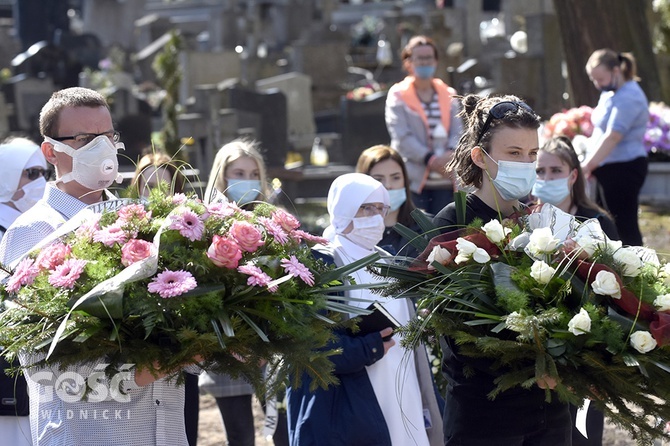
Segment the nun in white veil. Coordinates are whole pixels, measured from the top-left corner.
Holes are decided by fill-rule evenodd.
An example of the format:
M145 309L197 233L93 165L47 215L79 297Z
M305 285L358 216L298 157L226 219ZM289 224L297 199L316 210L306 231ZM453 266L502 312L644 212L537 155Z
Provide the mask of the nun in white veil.
M367 420L368 430L385 425L387 431L377 437L378 442L370 443L360 438L346 440L341 444L386 444L381 440L388 434L391 445L412 445L423 446L443 444L442 423L436 403L424 348L423 355L417 362L414 351L408 351L402 347L396 335L389 341L383 342L381 334L373 333L356 338L341 332L342 350L342 361L357 357L362 344L369 342L373 359L361 367L361 371L369 382L350 384L345 375L338 375L337 364L335 372L340 380L340 386L359 386L354 389L346 389L348 395L355 394L369 406L360 412L365 415L349 414L351 419L366 415L371 418L380 410L384 420ZM389 194L380 182L365 174L353 173L343 175L334 180L329 191L327 205L331 224L323 234L332 242L329 247L336 265L348 264L376 252L389 255L375 245L381 240L385 229L384 218L389 208ZM407 323L413 313L413 304L406 299L386 298L364 289L349 291L349 296L365 300L360 302L350 300L349 304L367 307L372 301L378 301L402 324ZM313 440L302 440L309 436L299 431L307 416L326 416L337 418L340 413L321 413L313 408L312 413L293 415L291 422L292 446L311 444L329 444ZM380 280L364 269L351 273L357 284L376 283ZM424 387L420 382L419 374L420 370L423 374ZM357 406L351 400L348 405ZM339 420L332 420L337 425Z
M0 239L16 218L35 204L43 195L46 185L47 162L41 151L40 146L25 138L16 138L0 145L0 188Z

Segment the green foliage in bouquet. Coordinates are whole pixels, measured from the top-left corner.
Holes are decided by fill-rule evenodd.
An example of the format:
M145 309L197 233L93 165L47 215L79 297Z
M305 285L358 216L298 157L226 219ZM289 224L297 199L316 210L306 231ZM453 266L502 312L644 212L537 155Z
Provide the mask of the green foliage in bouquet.
M491 399L514 387L530 388L549 376L559 383L553 390L546 389L547 401L554 397L579 406L586 397L642 444L649 444L657 437L669 437L664 431L664 421L670 420L670 407L666 404L670 388L670 264L661 264L653 250L640 247L624 247L607 239L596 220L580 223L571 216L549 205L499 223L496 219L483 225L481 221L429 240L407 232L406 238L426 247L417 259L374 265L379 276L396 280L389 289L389 296L415 298L418 306L417 317L401 329L406 347L447 336L463 357L486 359L497 376ZM478 373L472 368L465 368L466 375Z
M315 386L333 384L331 355L340 353L325 348L343 313L361 314L366 311L347 305L346 298L334 295L359 286L343 284L343 277L379 258L373 256L335 270L313 256L309 247L326 241L302 231L295 217L269 204L259 204L250 212L228 202L204 205L200 200L180 194L170 197L156 189L148 201L118 200L86 208L19 262L1 288L5 310L0 316L0 342L8 359L20 354L31 354L47 365L54 363L62 367L103 358L111 374L119 364L135 364L138 368L175 373L198 358L203 369L245 377L265 392L260 364L268 362L269 372L277 376L273 382L281 383L289 373L298 378L304 370L314 378Z

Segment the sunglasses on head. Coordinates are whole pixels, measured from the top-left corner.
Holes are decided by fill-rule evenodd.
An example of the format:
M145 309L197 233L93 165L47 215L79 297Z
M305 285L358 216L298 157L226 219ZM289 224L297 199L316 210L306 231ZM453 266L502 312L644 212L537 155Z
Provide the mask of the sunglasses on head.
M48 179L50 175L50 171L40 168L29 168L24 170L25 175L29 180L33 181L37 179L41 176L45 178L46 179Z
M516 113L521 108L535 115L535 113L528 105L523 102L511 101L504 101L495 105L489 109L486 120L480 132L475 145L479 144L482 138L488 130L493 119L503 119L508 113Z

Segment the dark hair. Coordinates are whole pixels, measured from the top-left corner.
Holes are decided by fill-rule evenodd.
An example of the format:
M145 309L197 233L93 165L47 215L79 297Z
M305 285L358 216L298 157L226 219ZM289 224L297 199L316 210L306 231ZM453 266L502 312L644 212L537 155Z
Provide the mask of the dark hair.
M58 126L60 114L63 109L69 107L88 107L92 108L105 107L109 112L110 108L105 99L101 94L94 90L80 87L73 87L54 92L48 102L41 109L39 120L40 132L42 136L56 137L55 130Z
M636 61L632 53L619 53L607 48L594 51L587 61L586 70L589 75L593 69L598 66L603 65L611 71L616 67L619 67L625 80L627 81L632 80L640 81L640 79L637 75Z
M139 195L141 191L139 187L139 181L142 174L147 168L152 167L156 169L160 168L164 168L172 175L171 193L183 193L186 181L181 171L182 166L176 165L184 161L174 160L166 153L157 151L153 153L147 154L142 157L137 164L134 176L131 182L131 190Z
M409 71L408 66L413 51L416 47L421 46L429 46L433 48L434 54L436 61L439 59L438 49L436 44L432 38L423 35L419 35L411 38L402 50L401 55L402 64L406 71Z
M462 184L468 186L481 187L483 174L481 168L475 165L471 157L471 152L474 147L478 146L488 153L490 151L489 144L497 129L504 127L511 128L538 129L542 118L529 108L517 107L516 113L506 113L502 119L491 119L487 130L482 134L489 110L497 104L503 102L522 103L521 99L514 95L494 96L483 97L472 94L462 97L462 109L459 115L463 118L464 130L451 160L447 166L447 170L455 172Z
M411 192L409 188L409 181L405 164L400 153L388 146L384 145L375 145L363 151L359 157L356 167L356 172L368 175L374 166L381 162L389 159L394 161L400 166L403 176L405 192L407 197L405 202L399 209L398 218L398 222L406 226L410 226L414 225L414 221L410 214L416 207L411 198Z
M577 170L577 178L570 191L572 202L574 206L595 210L611 219L611 215L606 210L599 206L588 197L586 191L586 182L579 159L569 138L560 135L549 140L540 148L540 152L544 152L555 156L567 164L569 168Z

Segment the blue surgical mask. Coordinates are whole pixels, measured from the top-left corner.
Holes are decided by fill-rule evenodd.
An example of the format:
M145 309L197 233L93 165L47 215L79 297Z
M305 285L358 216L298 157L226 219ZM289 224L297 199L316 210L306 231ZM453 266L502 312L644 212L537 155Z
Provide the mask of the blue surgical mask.
M495 179L492 179L492 183L504 200L508 201L525 197L530 193L536 180L536 162L529 163L506 161L501 160L497 162L491 158L487 152L483 151L492 161L498 165L498 171Z
M422 66L414 66L414 73L417 78L426 80L433 78L436 70L436 66L432 65Z
M598 89L602 92L606 92L615 91L617 90L617 88L616 78L613 72L611 79L611 81L609 85L602 86Z
M545 180L536 180L531 193L542 202L551 204L557 206L569 196L570 192L568 181L568 177L558 179L543 181Z
M388 190L390 203L389 203L391 211L395 211L399 209L406 201L407 196L405 188L400 188L402 189Z
M257 180L226 179L228 186L225 192L226 196L239 205L243 205L255 200L261 194L261 182Z

